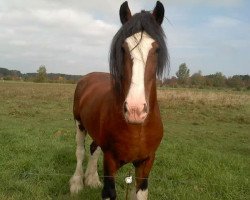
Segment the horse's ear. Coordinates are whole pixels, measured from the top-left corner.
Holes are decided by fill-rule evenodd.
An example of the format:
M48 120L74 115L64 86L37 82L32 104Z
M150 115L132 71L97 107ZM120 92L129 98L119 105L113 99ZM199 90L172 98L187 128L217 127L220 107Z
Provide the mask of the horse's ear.
M121 5L119 13L120 16L120 20L122 24L124 24L131 18L131 14L130 10L128 6L128 2L126 1Z
M164 12L165 12L163 4L159 1L158 0L152 14L154 17L157 23L160 25L162 24L164 17Z

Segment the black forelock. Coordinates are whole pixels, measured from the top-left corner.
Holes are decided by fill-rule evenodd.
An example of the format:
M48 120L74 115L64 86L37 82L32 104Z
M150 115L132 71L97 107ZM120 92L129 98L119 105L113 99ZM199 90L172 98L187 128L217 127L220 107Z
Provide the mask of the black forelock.
M156 21L152 15L149 11L142 11L136 14L120 28L113 38L111 45L110 51L109 64L110 68L110 72L115 82L115 88L118 93L122 93L122 82L124 74L124 69L123 71L124 63L124 51L122 46L126 39L127 38L139 32L144 31L149 35L157 42L159 46L158 59L157 70L157 74L158 78L162 78L163 74L164 74L165 70L169 63L168 52L167 47L165 41L165 35L163 30L159 24Z

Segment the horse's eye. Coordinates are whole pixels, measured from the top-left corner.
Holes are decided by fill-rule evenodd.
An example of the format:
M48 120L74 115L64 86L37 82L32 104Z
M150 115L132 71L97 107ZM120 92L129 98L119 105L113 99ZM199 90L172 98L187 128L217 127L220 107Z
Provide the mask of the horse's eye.
M155 52L158 54L160 52L160 48L157 48Z

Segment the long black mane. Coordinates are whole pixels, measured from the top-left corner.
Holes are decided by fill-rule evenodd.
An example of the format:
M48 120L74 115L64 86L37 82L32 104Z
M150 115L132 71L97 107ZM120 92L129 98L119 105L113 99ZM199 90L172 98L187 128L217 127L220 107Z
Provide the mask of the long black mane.
M159 24L156 21L152 15L149 11L142 11L136 14L127 22L121 27L114 37L111 44L110 53L109 63L110 67L110 72L114 79L115 83L115 89L118 93L122 94L122 82L124 74L124 69L123 71L124 63L124 51L122 47L123 43L124 43L125 39L139 32L144 31L154 39L158 43L159 47L158 57L157 74L158 78L162 78L164 74L166 69L169 65L169 60L167 47L165 41L165 35L163 30Z

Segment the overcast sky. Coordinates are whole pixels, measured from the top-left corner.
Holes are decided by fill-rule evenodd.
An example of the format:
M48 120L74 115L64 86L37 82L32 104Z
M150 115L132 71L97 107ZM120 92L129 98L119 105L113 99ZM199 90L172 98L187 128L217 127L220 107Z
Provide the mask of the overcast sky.
M94 71L108 71L108 56L111 39L120 27L119 8L123 1L117 0L93 0L89 1L79 0L0 0L0 67L19 70L23 73L35 72L40 65L45 65L48 72L74 74L82 75ZM203 74L209 74L220 72L228 76L236 74L250 74L250 1L246 0L161 0L165 7L165 15L167 19L162 23L165 31L170 55L171 68L170 75L174 75L181 63L185 62L193 73L201 70ZM144 9L151 10L155 7L155 1L146 0L142 1L136 0L129 0L129 4L132 14Z

